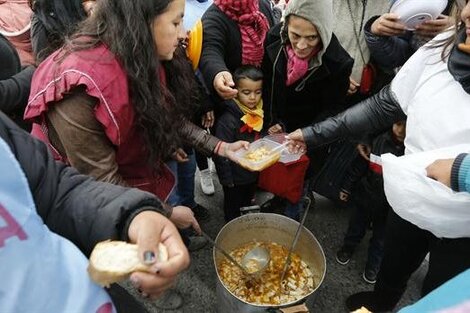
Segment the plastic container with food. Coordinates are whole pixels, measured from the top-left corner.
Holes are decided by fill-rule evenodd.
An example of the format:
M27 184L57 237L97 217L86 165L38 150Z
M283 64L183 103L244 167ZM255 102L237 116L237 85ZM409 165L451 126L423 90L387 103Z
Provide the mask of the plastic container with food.
M281 158L280 156L279 162L284 163L290 163L299 160L303 153L303 152L294 153L289 151L287 147L288 146L285 146L287 139L287 133L277 133L279 134L268 135L263 138L263 139L273 141L279 144L282 148L283 149L279 148L281 153Z
M236 156L239 164L243 167L251 171L260 171L276 163L280 159L281 155L284 145L267 139L262 138L251 143L248 150L241 150L237 151Z

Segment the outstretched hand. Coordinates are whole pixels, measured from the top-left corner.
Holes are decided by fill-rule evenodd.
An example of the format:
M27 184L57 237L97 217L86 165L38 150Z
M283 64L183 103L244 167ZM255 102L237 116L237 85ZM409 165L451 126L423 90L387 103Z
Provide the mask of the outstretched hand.
M238 93L237 89L233 88L235 87L235 83L233 81L232 74L227 71L223 71L218 73L217 74L214 78L213 82L213 86L216 91L221 98L225 100L233 99L237 94Z
M294 153L303 153L307 150L307 146L304 140L304 138L301 130L299 129L298 129L293 132L287 135L288 142L287 145L289 152Z
M227 158L236 163L238 163L238 160L236 156L236 152L242 149L247 150L248 150L249 146L249 142L245 141L238 141L233 143L229 143L223 142L222 145L219 150L219 156Z
M141 272L136 272L132 273L130 279L134 287L138 289L143 296L154 298L158 297L166 290L173 285L178 274L187 268L190 262L189 254L180 236L178 231L171 221L159 213L152 211L143 211L134 217L128 229L128 236L131 242L136 243L139 249L139 255L144 263L150 265L153 273ZM167 248L169 257L167 262L157 262L158 248L158 243L163 243Z

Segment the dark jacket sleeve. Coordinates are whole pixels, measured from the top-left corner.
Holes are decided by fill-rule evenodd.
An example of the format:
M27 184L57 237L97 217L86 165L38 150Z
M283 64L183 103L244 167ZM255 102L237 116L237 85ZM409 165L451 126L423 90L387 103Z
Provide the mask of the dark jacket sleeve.
M375 95L359 103L334 117L329 118L323 121L302 129L303 136L306 143L311 147L315 147L332 142L340 138L358 139L365 134L377 132L392 126L395 122L406 119L406 116L395 97L389 85Z
M380 16L374 16L364 25L364 32L367 45L370 51L371 57L377 65L385 69L393 69L403 65L414 52L411 46L410 41L412 34L409 32L402 36L379 36L372 33L371 28L373 22Z
M213 86L213 81L216 74L222 71L229 71L224 58L227 53L226 49L227 45L227 40L230 40L230 32L228 24L230 21L223 20L228 18L213 4L205 13L202 18L203 30L203 43L202 54L200 59L199 68L204 78L204 80L211 93L215 93ZM232 40L236 40L234 37Z
M16 112L24 111L25 106L26 107L30 91L31 81L35 68L32 66L27 66L22 71L11 77L0 81L0 110L5 113L9 114L15 111Z
M74 169L54 160L46 145L28 134L18 127L4 115L0 113L0 135L10 147L25 174L36 205L37 211L50 230L72 241L83 252L88 256L97 242L107 239L127 239L127 228L132 218L138 213L144 210L153 210L165 214L161 204L154 195L138 190L96 181L89 177L80 174Z
M352 162L346 173L342 183L341 189L345 192L350 193L354 184L358 182L367 173L368 163L362 156L358 155Z

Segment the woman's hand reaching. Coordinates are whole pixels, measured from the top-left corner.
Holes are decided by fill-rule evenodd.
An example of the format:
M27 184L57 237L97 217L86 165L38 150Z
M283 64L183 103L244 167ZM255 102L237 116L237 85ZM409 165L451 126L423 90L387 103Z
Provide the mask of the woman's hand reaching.
M307 149L307 147L301 130L299 129L298 129L293 132L287 135L288 142L287 145L288 148L291 153L304 153Z

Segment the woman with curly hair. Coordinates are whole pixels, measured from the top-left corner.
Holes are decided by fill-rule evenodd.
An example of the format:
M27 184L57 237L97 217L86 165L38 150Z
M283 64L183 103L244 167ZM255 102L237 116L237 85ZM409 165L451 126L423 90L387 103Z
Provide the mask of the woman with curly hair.
M247 144L242 142L228 144L206 134L187 120L197 96L193 72L179 44L185 33L182 26L185 0L100 0L94 8L93 14L81 24L77 32L66 41L64 46L52 54L40 64L34 76L25 118L34 121L33 134L48 143L57 158L102 181L139 188L157 195L162 201L166 201L174 186L175 178L164 162L174 156L183 143L187 143L208 154L215 153L224 157L232 157L234 151ZM199 227L189 207L174 207L170 218L179 228Z

